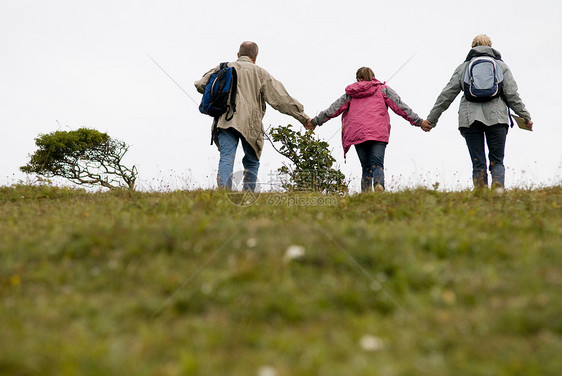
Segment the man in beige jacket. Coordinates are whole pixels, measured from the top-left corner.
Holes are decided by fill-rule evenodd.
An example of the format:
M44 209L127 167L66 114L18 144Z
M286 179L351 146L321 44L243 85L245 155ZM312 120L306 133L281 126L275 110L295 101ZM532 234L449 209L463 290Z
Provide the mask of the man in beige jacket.
M218 130L216 134L215 141L220 153L217 181L219 188L232 189L232 177L234 161L239 140L241 142L245 155L242 161L245 170L244 175L244 189L254 191L256 187L257 176L259 167L259 160L263 148L264 132L262 121L265 113L267 103L280 112L292 116L302 124L306 123L309 118L304 112L303 105L289 95L282 83L278 81L265 70L255 64L258 53L258 45L253 42L243 42L240 47L237 61L227 64L236 69L238 78L236 101L236 111L230 121L226 120L223 114L219 119L217 125ZM207 83L211 75L219 69L219 65L209 71L199 80L195 82L196 89L203 94Z

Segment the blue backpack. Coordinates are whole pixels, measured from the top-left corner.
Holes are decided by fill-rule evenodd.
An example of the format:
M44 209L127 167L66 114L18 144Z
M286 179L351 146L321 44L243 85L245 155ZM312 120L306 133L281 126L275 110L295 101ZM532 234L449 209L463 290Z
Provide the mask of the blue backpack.
M205 89L201 103L199 107L200 112L214 117L216 122L220 116L226 113L226 120L230 121L236 111L236 102L237 74L235 68L228 67L228 63L221 63L219 70L211 75Z
M475 102L486 102L502 95L503 75L501 68L493 57L487 56L478 56L471 59L466 68L463 88L465 97L468 101Z

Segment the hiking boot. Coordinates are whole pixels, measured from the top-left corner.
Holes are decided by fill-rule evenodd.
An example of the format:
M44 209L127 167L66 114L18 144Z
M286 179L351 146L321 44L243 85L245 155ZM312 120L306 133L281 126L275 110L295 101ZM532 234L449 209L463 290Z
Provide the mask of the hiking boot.
M384 192L385 188L379 183L377 183L374 188L374 191L377 192Z

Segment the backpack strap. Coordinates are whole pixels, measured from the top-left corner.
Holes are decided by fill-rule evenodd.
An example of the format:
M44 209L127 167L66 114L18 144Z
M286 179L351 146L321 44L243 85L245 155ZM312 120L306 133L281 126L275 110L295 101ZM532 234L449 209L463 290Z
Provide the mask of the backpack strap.
M513 118L512 118L511 114L511 110L506 97L502 90L502 94L500 96L502 100L503 100L506 105L508 109L508 117L510 121L510 127L513 128L514 124Z
M233 116L236 111L236 106L237 84L237 73L236 69L232 66L232 78L230 94L230 104L227 108L227 113L226 111L225 119L226 121L230 121L233 117ZM230 113L230 118L229 115L229 111Z
M218 117L215 117L213 121L211 135L211 140L210 145L213 145L215 139L218 132Z
M513 128L514 124L513 118L512 118L511 114L511 110L509 106L508 107L508 115L510 122L510 127Z

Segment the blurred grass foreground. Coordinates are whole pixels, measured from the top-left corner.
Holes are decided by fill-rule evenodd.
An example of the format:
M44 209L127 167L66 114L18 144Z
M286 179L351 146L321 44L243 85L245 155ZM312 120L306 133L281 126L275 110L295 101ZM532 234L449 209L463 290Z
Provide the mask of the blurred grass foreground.
M0 375L255 375L259 376L328 375L562 375L562 187L506 191L502 196L489 192L441 192L418 190L342 197L300 193L288 194L264 193L244 207L235 205L223 191L181 191L161 194L124 191L94 193L68 188L19 185L0 188Z

